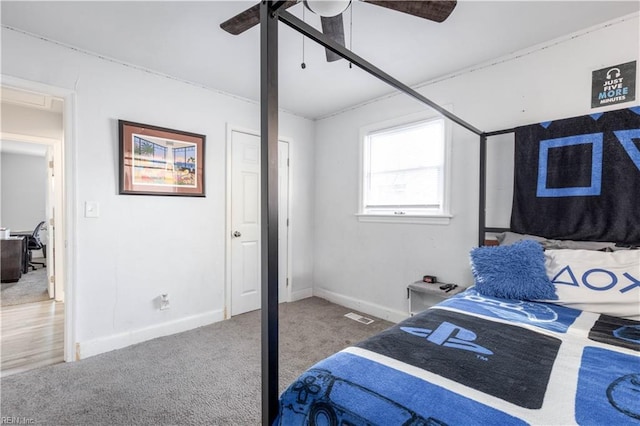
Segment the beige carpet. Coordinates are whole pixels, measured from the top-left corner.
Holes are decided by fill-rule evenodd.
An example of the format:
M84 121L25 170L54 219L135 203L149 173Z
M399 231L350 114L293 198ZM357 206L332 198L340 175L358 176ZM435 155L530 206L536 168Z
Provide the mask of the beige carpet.
M2 395L0 402L2 416L33 420L34 424L58 425L259 425L261 417L260 332L260 311L235 316L229 320L175 335L164 337L73 363L60 364L6 377L0 381ZM388 322L377 320L368 326L344 317L351 310L317 298L311 298L280 305L280 386L281 390L307 368L328 355L391 326Z
M28 273L22 275L19 281L12 283L2 283L0 293L0 306L7 306L44 301L49 299L47 288L47 272L46 268L40 265L36 265L38 269L34 270L30 268ZM42 263L43 259L33 259Z

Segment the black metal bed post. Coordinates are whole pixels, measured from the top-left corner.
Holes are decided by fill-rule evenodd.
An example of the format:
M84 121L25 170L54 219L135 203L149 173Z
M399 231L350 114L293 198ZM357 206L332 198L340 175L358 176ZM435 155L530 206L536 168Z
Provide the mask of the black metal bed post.
M479 225L478 246L484 246L486 222L486 187L487 171L486 167L487 159L487 135L485 134L480 135L479 172Z
M487 137L496 136L515 132L515 128L510 128L501 130L486 132L480 135L480 153L479 190L479 235L478 242L479 246L483 245L486 238L486 232L502 232L509 231L511 228L497 227L488 227L486 224L486 202L487 168Z
M272 425L278 413L279 368L278 361L278 206L278 42L278 20L275 12L282 2L263 1L260 8L261 58L261 219L261 335L262 356L261 360L262 382L262 425Z

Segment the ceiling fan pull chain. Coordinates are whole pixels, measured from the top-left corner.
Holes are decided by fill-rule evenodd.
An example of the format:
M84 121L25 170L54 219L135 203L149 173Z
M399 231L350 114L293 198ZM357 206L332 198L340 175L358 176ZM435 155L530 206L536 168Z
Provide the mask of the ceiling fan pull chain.
M304 69L306 68L305 57L305 37L303 34L302 39L302 59L301 68ZM305 21L305 8L303 8L302 11L302 19L304 23Z
M350 5L350 15L349 34L349 48L353 53L353 2L351 2ZM352 64L350 61L349 63L349 67L351 70L352 66Z

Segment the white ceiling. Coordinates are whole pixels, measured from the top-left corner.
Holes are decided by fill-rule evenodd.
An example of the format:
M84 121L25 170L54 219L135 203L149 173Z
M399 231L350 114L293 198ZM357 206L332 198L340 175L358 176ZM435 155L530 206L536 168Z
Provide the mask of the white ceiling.
M259 31L256 27L238 36L231 36L219 28L220 23L256 3L244 1L159 1L100 2L96 1L54 2L4 1L0 2L2 25L32 33L127 63L136 65L211 88L254 100L259 100ZM639 1L460 1L447 21L437 23L357 1L353 5L353 51L407 85L414 85L584 29L638 11L640 7ZM302 36L284 25L280 25L279 94L281 108L311 118L318 118L394 91L356 67L350 69L344 60L326 64L323 48L308 40L304 44L306 69L302 69ZM305 20L319 29L319 18L306 11ZM303 5L296 5L288 11L301 18ZM345 15L346 37L349 46L349 11Z

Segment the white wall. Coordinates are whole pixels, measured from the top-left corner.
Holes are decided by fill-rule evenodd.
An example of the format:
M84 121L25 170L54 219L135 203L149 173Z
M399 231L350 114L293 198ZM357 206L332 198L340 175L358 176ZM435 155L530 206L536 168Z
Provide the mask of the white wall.
M78 356L84 357L161 335L209 323L223 318L225 282L225 177L225 141L227 124L249 129L259 129L259 105L73 50L63 46L2 28L2 74L22 79L72 90L76 93L75 140L74 167L76 172L76 221L70 227L76 231L76 267L72 301ZM118 119L157 125L206 135L206 198L118 195ZM292 236L293 293L311 293L313 261L313 122L288 114L281 114L280 135L292 139L291 156L293 171L291 232ZM87 200L99 203L100 218L83 218L83 205ZM171 294L171 310L159 311L154 300L164 292Z
M454 125L452 156L452 219L449 225L428 225L359 223L354 215L358 209L359 130L362 126L420 111L424 108L414 100L398 94L319 121L316 134L316 206L332 206L325 209L317 209L315 224L318 237L315 241L314 293L373 315L398 320L407 315L406 285L428 273L438 276L439 280L468 286L472 284L468 258L468 251L477 244L478 176L478 136ZM481 130L490 131L555 119L582 115L590 112L591 74L593 70L638 59L638 15L584 32L575 37L567 37L513 56L509 60L496 62L420 87L419 92L441 105L453 105L454 113ZM509 157L490 163L498 169L494 180L507 186L511 183ZM489 223L493 226L508 226L511 199L503 195L495 198L506 215L492 215L499 222L506 219L507 223ZM632 106L623 104L608 109Z
M4 152L0 154L1 160L1 223L3 227L16 231L22 231L33 230L39 222L46 219L46 212L45 208L47 181L47 164L44 156L28 155Z

